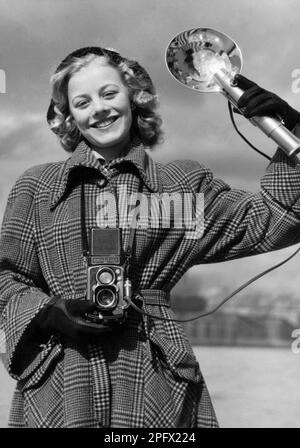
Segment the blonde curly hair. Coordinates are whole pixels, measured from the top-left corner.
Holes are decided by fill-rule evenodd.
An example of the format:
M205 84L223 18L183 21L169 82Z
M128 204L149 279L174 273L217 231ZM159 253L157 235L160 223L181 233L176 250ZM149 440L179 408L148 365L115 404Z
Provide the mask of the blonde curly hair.
M68 83L72 75L87 65L100 56L105 58L107 64L117 69L128 89L132 112L131 138L138 136L144 144L152 149L155 144L162 142L162 129L161 131L162 120L155 110L158 104L157 96L151 78L144 68L135 61L123 57L115 51L98 47L84 47L73 52L63 60L50 80L52 87L52 97L47 116L47 120L52 131L57 135L62 146L67 152L73 152L78 144L82 140L82 136L69 110L68 93Z

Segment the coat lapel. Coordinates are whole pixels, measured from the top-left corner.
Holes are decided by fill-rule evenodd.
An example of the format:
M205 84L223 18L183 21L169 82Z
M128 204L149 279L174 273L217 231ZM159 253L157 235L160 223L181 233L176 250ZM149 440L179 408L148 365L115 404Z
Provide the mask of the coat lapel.
M63 163L54 181L51 196L51 210L53 210L63 197L66 191L70 176L76 167L84 167L89 168L103 172L102 164L93 154L91 149L83 139L77 146L71 157ZM122 157L119 157L109 162L107 166L108 169L119 165L130 164L136 167L141 178L146 186L153 192L162 192L162 185L160 179L158 166L147 153L143 144L139 139L134 139L129 146L126 155Z

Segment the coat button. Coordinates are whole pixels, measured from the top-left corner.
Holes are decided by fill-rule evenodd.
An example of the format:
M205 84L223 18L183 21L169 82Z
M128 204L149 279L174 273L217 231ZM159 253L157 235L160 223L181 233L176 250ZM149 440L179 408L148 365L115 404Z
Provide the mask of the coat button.
M104 179L102 179L98 181L98 185L101 187L102 187L106 184L106 180Z

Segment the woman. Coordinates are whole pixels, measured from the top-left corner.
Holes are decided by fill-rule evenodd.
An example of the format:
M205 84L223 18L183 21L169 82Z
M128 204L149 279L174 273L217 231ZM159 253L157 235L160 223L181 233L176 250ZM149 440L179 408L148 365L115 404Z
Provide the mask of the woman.
M300 172L297 158L289 159L278 149L263 178L261 191L256 195L232 189L223 181L213 178L210 171L195 161L177 161L164 165L153 161L145 150L154 146L161 138L161 121L155 111L156 95L150 77L140 65L121 56L117 52L97 47L78 49L66 57L52 78L53 92L47 118L51 129L58 136L63 148L72 153L67 161L36 166L28 170L18 179L9 196L3 223L0 247L0 282L1 326L7 337L6 366L10 375L18 381L12 404L9 425L16 427L217 427L217 420L198 364L181 326L170 320L175 317L170 308L170 290L190 267L196 264L219 261L252 255L284 247L299 241ZM124 189L130 195L140 191L147 199L162 194L204 194L205 226L203 234L186 238L187 226L163 226L159 214L155 226L137 226L132 246L132 226L123 226L121 234L127 272L132 284L132 298L141 310L153 316L143 316L130 305L123 323L111 326L87 317L96 311L92 300L85 300L90 288L85 250L91 242L86 239L89 228L98 228L105 222L108 227L120 228L120 216L104 214L103 201L108 192L119 198ZM280 113L291 130L299 120L299 114L281 99L265 91L242 77L237 81L247 89L240 102L248 116ZM126 258L128 248L132 247L131 257Z

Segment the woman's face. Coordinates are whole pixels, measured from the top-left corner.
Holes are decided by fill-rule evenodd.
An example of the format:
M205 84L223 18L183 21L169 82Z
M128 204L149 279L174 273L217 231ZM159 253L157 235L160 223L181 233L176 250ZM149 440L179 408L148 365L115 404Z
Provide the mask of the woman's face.
M103 58L99 57L71 76L68 85L68 98L70 111L81 133L91 144L94 149L108 153L112 156L122 150L124 146L128 143L132 121L132 116L128 91L117 69L108 65Z

